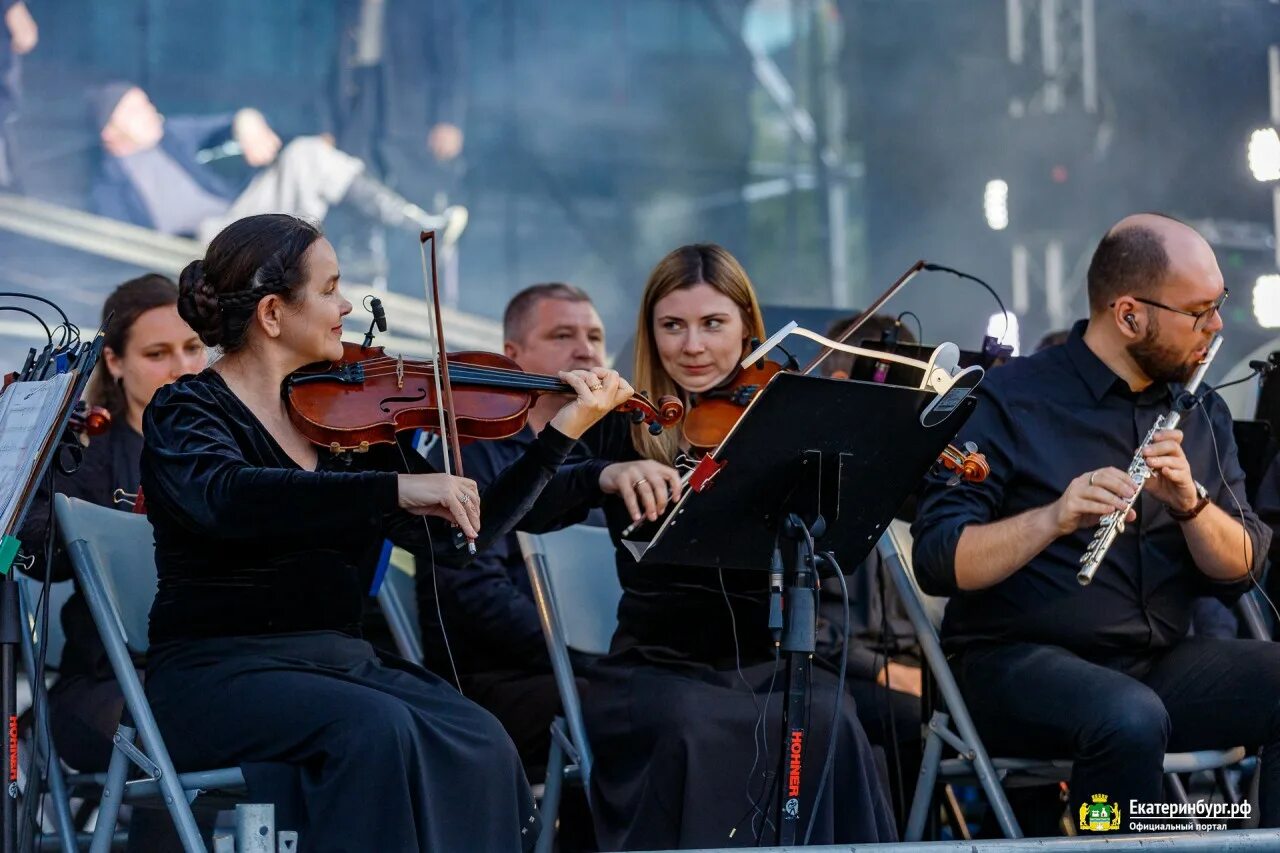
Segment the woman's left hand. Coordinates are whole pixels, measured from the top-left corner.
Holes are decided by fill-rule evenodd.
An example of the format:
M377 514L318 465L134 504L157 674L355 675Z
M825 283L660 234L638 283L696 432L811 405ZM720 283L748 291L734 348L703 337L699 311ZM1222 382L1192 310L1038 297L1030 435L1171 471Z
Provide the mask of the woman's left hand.
M578 370L559 373L559 377L573 388L578 396L564 407L552 418L550 424L566 436L577 439L602 418L634 395L634 389L614 370L597 366L589 370Z

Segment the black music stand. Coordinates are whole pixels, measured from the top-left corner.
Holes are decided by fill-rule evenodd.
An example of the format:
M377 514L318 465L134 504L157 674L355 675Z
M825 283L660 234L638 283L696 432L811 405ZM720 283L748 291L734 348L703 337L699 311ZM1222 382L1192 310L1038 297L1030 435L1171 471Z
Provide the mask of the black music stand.
M17 377L17 381L39 381L49 379L61 373L74 371L68 393L51 424L52 428L44 438L31 478L23 486L17 509L8 528L0 531L0 676L0 709L4 722L0 742L8 759L8 770L4 777L5 790L0 793L0 853L11 853L17 849L17 815L16 802L18 787L16 683L17 679L16 655L21 643L23 630L14 561L20 543L16 538L39 488L44 483L51 463L60 450L74 406L80 399L104 346L104 335L101 329L95 338L55 357L48 349L37 361L28 356L27 363Z
M973 372L944 396L908 387L780 373L757 396L727 438L703 463L705 472L720 466L701 491L687 490L646 548L636 547L641 562L769 571L772 596L769 626L788 664L780 775L778 844L795 845L801 816L800 791L805 751L810 659L815 650L817 595L816 557L820 552L832 551L842 566L854 568L867 556L903 501L913 492L968 417L976 402L968 395L982 374Z

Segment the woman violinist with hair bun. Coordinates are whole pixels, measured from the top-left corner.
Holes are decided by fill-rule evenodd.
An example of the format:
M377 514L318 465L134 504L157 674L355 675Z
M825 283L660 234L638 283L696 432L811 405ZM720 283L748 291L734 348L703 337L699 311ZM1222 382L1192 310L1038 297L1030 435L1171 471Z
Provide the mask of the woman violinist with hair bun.
M145 413L142 477L147 513L155 529L158 588L151 618L146 690L178 768L243 765L252 799L276 803L278 827L296 830L309 851L517 850L531 847L538 831L532 798L515 748L497 720L426 670L376 651L360 637L361 602L385 537L422 556L450 547L449 521L482 544L506 534L530 508L579 435L632 394L615 372L602 369L560 375L577 392L526 453L481 496L470 479L432 472L417 454L382 445L348 458L318 451L291 423L281 391L286 378L304 365L342 359L342 321L352 308L338 289L339 271L333 248L315 227L291 216L275 214L243 218L224 229L181 275L179 310L206 343L223 351L211 368L162 389ZM295 765L296 777L288 780L263 762Z

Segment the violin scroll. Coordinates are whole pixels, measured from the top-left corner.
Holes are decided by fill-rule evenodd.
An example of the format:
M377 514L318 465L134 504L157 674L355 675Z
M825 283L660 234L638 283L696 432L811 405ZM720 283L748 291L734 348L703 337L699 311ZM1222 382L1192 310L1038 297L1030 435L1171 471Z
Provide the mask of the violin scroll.
M949 443L939 456L938 462L953 474L946 485L953 486L963 481L973 483L982 482L990 473L990 466L984 454L978 452L977 445L972 442L966 442L961 449Z
M616 411L628 413L632 422L637 424L646 423L650 434L659 435L665 429L679 422L684 415L684 404L674 395L664 395L655 402L650 402L644 394L636 394L629 400L618 407Z
M68 420L68 428L75 434L90 437L100 436L110 429L112 419L110 411L103 407L95 405L91 406L81 399L73 409Z

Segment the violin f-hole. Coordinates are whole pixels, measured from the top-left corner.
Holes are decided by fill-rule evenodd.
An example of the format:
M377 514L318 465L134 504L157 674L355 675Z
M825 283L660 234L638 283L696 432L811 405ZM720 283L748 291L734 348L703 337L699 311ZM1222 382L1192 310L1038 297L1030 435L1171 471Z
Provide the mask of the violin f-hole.
M396 403L413 403L421 401L427 398L428 394L427 390L424 386L420 386L417 395L413 396L408 395L404 396L391 396L382 399L379 404L379 410L385 414L391 414L391 409L389 404Z

